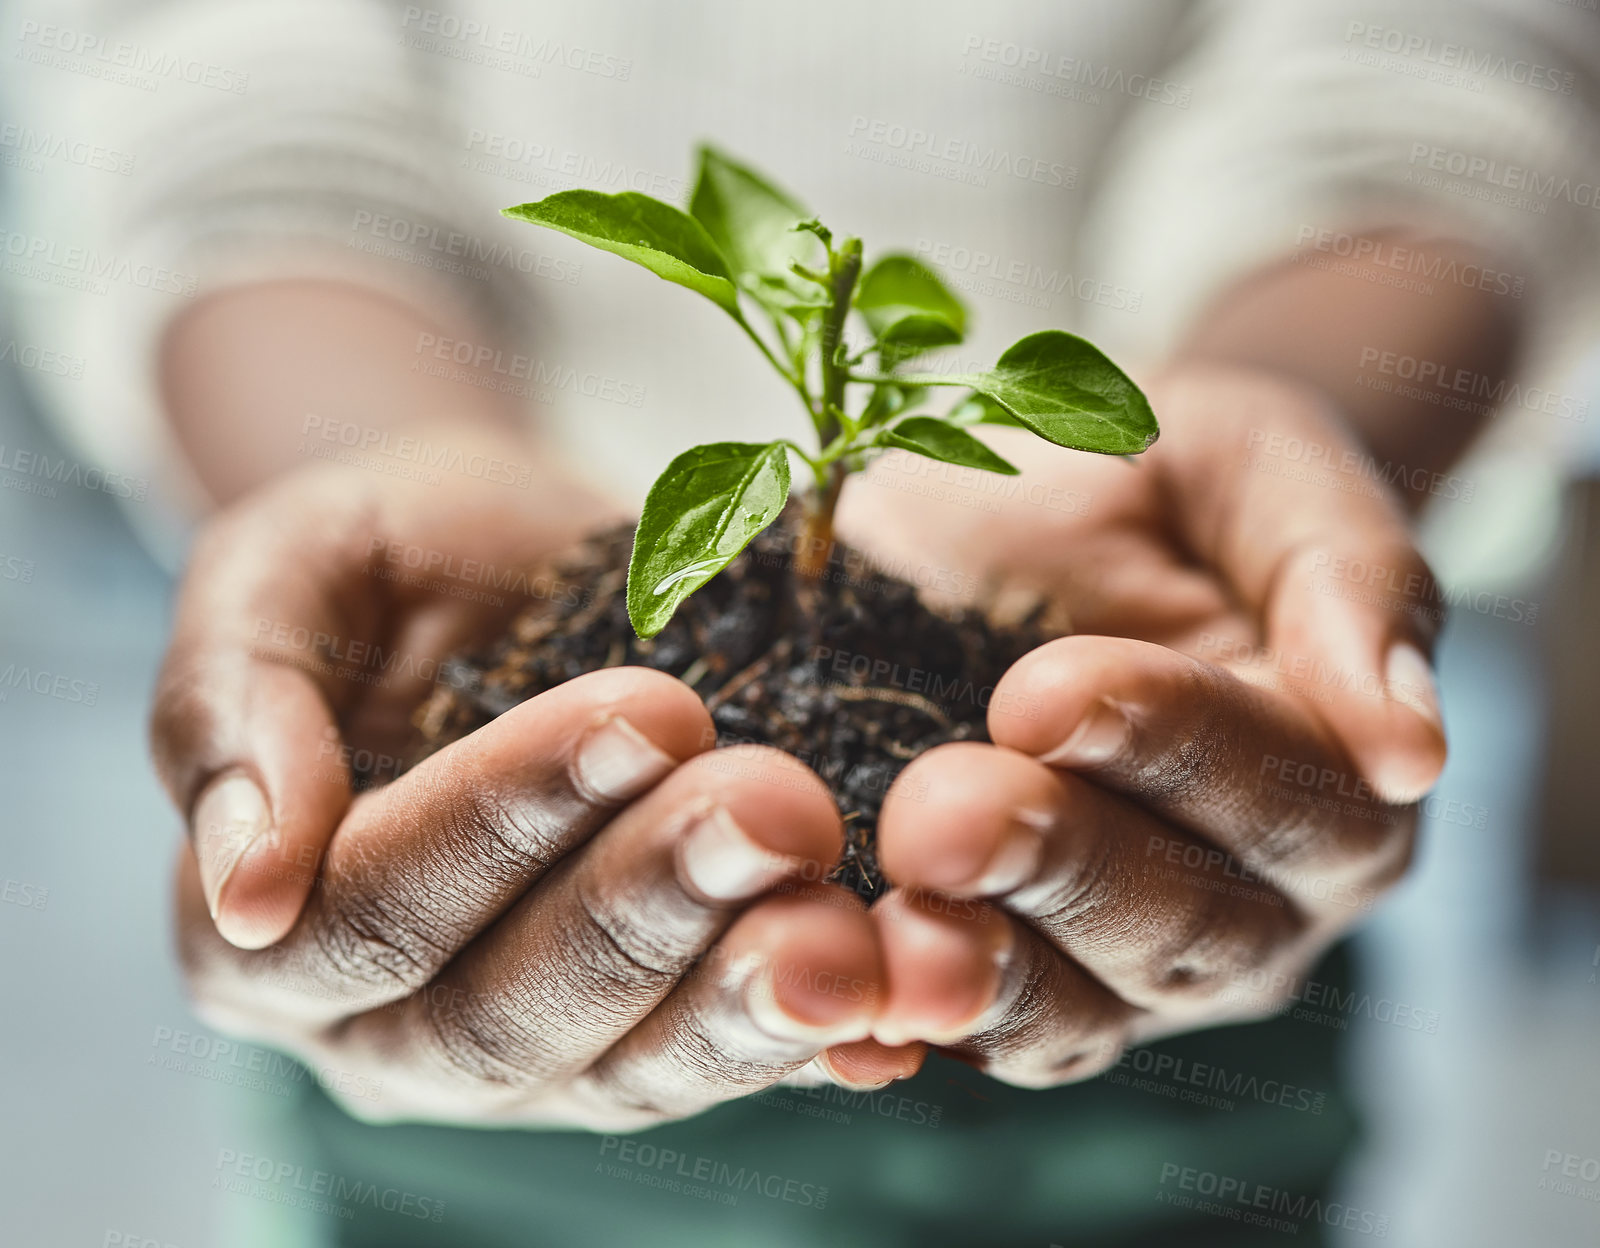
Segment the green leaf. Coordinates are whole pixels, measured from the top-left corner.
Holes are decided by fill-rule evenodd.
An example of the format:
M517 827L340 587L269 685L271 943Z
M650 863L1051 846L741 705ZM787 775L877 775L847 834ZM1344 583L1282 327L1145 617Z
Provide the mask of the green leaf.
M587 190L569 190L532 202L504 209L502 215L559 230L590 245L634 261L665 279L699 292L738 318L737 292L727 260L699 222L676 207L637 192L609 194Z
M982 374L900 374L895 380L912 384L968 386L992 398L1027 428L1058 446L1109 454L1138 454L1149 448L1160 432L1146 397L1125 373L1089 342L1063 331L1047 330L1024 337L1007 350L994 368Z
M816 257L819 245L815 237L795 230L809 215L808 210L759 175L710 146L700 146L697 181L691 196L689 211L730 262L743 287L752 290L761 279L776 279L782 286L790 282L790 264Z
M961 343L966 332L966 310L960 301L927 266L910 256L896 254L882 258L862 276L854 301L881 345L885 366L891 366L931 348Z
M938 418L927 416L913 416L904 420L878 437L882 445L914 451L937 461L1008 475L1017 475L1020 470L971 434Z
M749 542L779 516L787 499L791 480L786 443L754 444L727 442L698 446L675 458L653 485L644 504L630 560L627 587L627 609L634 628L642 638L659 634L680 604L730 563Z
M978 424L998 425L1022 428L1026 427L1006 410L999 402L981 393L973 392L954 407L945 418L952 423L963 427Z

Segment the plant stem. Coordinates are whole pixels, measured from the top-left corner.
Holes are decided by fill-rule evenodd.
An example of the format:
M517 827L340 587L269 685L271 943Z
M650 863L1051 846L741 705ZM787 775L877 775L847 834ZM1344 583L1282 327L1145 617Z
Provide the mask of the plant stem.
M850 373L836 358L840 347L854 289L862 264L862 247L859 238L846 238L836 252L830 252L830 276L832 280L829 304L824 314L821 335L822 412L825 429L823 440L824 445L837 435L836 423L829 409L844 410L845 386Z
M840 436L840 416L845 413L845 389L849 379L849 368L837 359L854 290L862 268L862 245L858 238L846 238L836 250L829 246L830 299L820 329L821 408L818 430L824 450ZM840 457L828 464L826 480L819 473L817 490L807 510L801 534L801 547L794 564L798 574L809 581L818 579L827 565L834 541L833 518L848 469Z

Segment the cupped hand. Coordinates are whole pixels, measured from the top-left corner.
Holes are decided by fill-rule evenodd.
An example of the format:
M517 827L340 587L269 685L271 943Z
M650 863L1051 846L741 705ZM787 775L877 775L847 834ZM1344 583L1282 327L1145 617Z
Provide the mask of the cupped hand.
M1430 669L1434 584L1408 536L1404 512L1319 393L1248 370L1196 366L1173 371L1151 388L1163 437L1139 462L1069 454L1002 430L995 445L1026 470L1014 481L889 461L845 495L840 528L895 568L928 568L928 583L959 587L985 583L1004 603L1047 594L1073 630L1017 663L993 692L987 719L994 744L949 744L913 761L887 797L879 828L881 861L895 888L872 912L884 954L889 994L872 1032L886 1046L927 1040L1018 1086L1046 1086L1090 1076L1111 1064L1127 1043L1272 1011L1294 991L1299 973L1403 874L1412 852L1417 802L1442 770L1446 747Z
M843 843L837 809L822 782L792 758L767 749L716 750L706 709L684 684L638 667L591 672L521 705L379 788L352 794L351 762L396 759L409 713L432 681L452 678L439 661L461 642L493 634L519 603L482 589L481 567L518 568L608 516L594 500L554 478L522 491L470 479L429 484L321 464L283 479L215 520L199 542L181 594L173 641L157 687L151 734L159 773L190 827L178 869L179 950L201 1014L222 1029L279 1045L315 1064L331 1094L365 1119L561 1124L619 1131L679 1117L786 1078L827 1076L867 1085L915 1070L923 1046L884 1047L866 1039L882 998L882 956L867 912L848 891L820 882Z

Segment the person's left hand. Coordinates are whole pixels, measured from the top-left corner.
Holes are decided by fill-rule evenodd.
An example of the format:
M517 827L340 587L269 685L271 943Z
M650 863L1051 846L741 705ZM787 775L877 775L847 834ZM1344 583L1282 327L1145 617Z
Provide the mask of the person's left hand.
M1011 480L888 460L845 494L840 532L899 569L932 566L1051 596L1070 616L1073 634L1034 650L1008 672L989 702L991 744L947 744L913 761L888 795L878 827L880 859L895 889L874 907L890 987L872 1034L885 1045L926 1039L1008 1083L1037 1088L1088 1077L1108 1067L1126 1044L1275 1009L1316 955L1404 873L1412 851L1417 801L1440 774L1446 747L1430 670L1432 579L1408 537L1404 515L1319 393L1244 370L1194 367L1169 373L1151 390L1163 437L1139 462L1068 453L1002 429L995 445L1027 474Z

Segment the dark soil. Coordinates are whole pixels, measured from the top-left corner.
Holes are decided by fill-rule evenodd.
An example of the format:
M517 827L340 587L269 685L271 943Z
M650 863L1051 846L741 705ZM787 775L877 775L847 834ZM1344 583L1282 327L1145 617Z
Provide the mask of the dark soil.
M699 693L712 713L719 745L759 743L783 749L815 770L832 788L847 827L846 853L833 875L870 901L884 885L875 854L875 826L887 789L909 760L943 741L987 739L984 718L995 685L1010 663L1045 640L1041 605L1015 624L997 626L976 608L938 614L922 604L913 585L874 570L860 554L837 543L824 578L798 584L791 575L795 518L791 511L686 603L657 637L643 641L634 634L625 609L625 579L632 542L631 525L597 534L552 564L552 584L591 588L535 601L486 654L464 656L464 664L477 678L438 688L414 716L422 738L419 758L463 736L519 703L586 672L624 664L655 668L683 679Z

